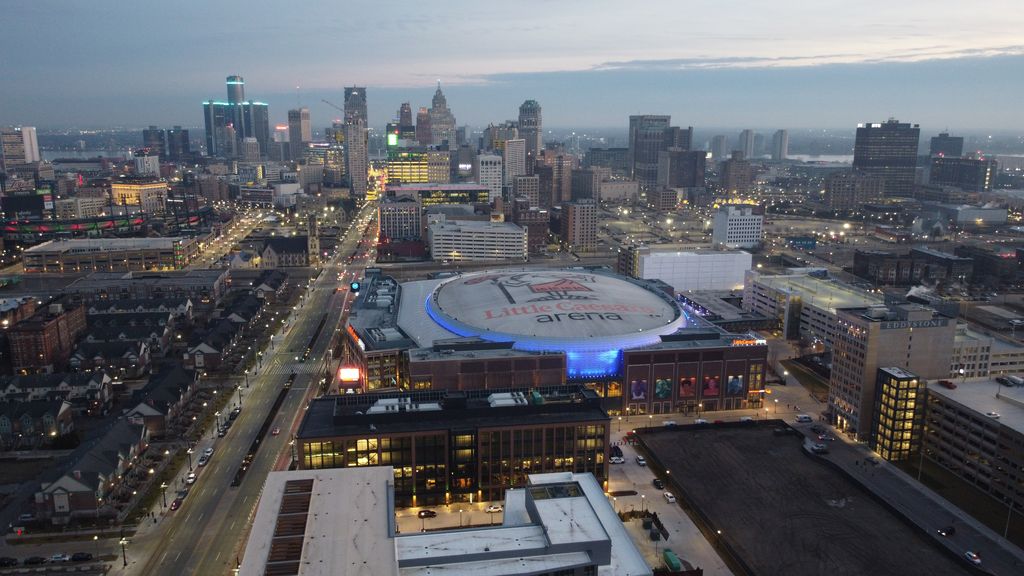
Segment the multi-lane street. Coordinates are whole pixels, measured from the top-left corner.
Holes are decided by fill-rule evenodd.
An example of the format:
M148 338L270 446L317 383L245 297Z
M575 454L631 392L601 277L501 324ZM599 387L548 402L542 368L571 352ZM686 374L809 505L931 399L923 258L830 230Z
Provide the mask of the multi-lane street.
M210 431L195 449L199 453L212 446L214 452L208 463L199 470L197 480L177 511L168 511L158 502L156 523L143 525L127 547L127 568L117 562L115 574L169 575L194 574L214 575L231 573L242 553L241 549L266 476L271 470L287 467L292 449L290 442L305 407L318 387L322 372L307 369L311 366L333 368L323 364L329 356L332 339L343 313L348 290L335 290L343 270L361 276L366 260L357 260L349 265L342 264L358 245L373 211L372 207L365 207L346 234L316 280L310 285L301 303L293 313L286 332L274 338L273 348L265 351L257 374L231 398L232 405L240 401L243 409L226 436L215 441ZM296 373L296 378L272 424L281 431L279 435L267 435L240 486L230 487L231 482L291 371ZM301 363L301 357L325 315L324 327L311 347L309 359ZM187 465L180 475L188 475Z

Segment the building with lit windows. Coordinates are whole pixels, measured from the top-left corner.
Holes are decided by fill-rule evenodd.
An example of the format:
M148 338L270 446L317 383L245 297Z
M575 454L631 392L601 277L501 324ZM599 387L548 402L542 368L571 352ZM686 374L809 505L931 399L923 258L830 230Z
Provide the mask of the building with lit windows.
M915 124L901 123L891 118L884 123L866 123L858 125L856 132L853 165L854 170L882 178L884 182L884 189L886 197L912 197L915 179L920 132L919 126Z
M528 259L528 247L527 230L511 222L471 221L445 221L442 214L441 219L428 225L428 244L432 259L436 261L445 261L502 260L524 262Z
M732 248L752 248L757 246L762 242L763 236L764 208L758 205L742 204L729 204L721 206L714 216L713 221L712 240L714 245Z
M342 468L387 465L395 467L395 500L400 506L434 505L459 502L499 500L506 489L525 486L528 474L550 472L592 473L603 484L608 478L607 448L610 435L608 414L600 407L600 398L592 391L577 387L560 387L542 390L414 392L382 395L342 395L313 400L296 435L302 469Z
M240 155L242 140L247 137L255 137L259 145L260 153L265 157L268 153L271 140L270 135L268 104L259 102L245 100L244 79L240 76L228 76L226 82L228 101L203 101L207 155L213 157L233 158Z
M384 196L397 198L405 196L417 198L423 206L429 206L441 204L487 204L490 200L489 188L474 183L444 184L426 183L428 184L388 186Z
M918 453L924 420L925 402L925 383L914 374L897 367L878 368L876 380L872 430L869 443L870 447L882 457L890 461L904 461Z
M422 208L416 199L408 197L392 198L386 198L378 204L378 235L382 240L386 239L390 241L399 240L419 240L421 236L421 220Z
M22 253L25 273L112 272L159 270L177 270L185 268L200 253L196 238L180 237L160 237L156 238L122 238L62 239L49 241L27 249Z
M542 386L564 381L591 389L602 399L602 407L611 414L687 413L756 407L762 402L767 345L752 335L726 332L697 317L687 316L672 296L672 289L661 282L629 279L603 269L573 268L569 269L490 270L399 284L392 278L371 273L365 280L343 332L342 365L358 370L358 378L340 386L358 392L383 392L399 390L471 390Z
M111 193L113 205L124 207L128 210L141 210L148 213L164 212L168 188L167 182L151 178L121 178L111 183Z

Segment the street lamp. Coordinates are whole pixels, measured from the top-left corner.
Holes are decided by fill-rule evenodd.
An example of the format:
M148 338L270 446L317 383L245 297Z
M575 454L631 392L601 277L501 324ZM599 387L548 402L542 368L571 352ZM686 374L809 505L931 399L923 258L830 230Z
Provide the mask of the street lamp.
M165 482L162 482L160 486L162 493L163 507L167 508L166 499L166 489L169 485Z
M96 551L95 555L97 560L99 559L100 554L99 552L98 535L94 535L93 537L94 545Z
M186 453L188 457L189 467L189 471L192 472L193 470L191 455L193 453L193 449L190 445L189 447L186 452Z
M698 418L700 417L700 413L703 407L703 404L701 403L698 404L698 409L697 414Z
M779 400L778 399L774 399L775 407L775 413L777 416L777 412Z
M618 416L618 420L617 431L621 431L622 416Z
M463 510L461 509L459 509L460 519L460 528L463 527Z
M123 537L120 540L120 544L122 548L123 562L123 566L126 568L128 565L126 555L126 549L127 539Z
M642 501L642 513L646 514L646 495L641 495Z

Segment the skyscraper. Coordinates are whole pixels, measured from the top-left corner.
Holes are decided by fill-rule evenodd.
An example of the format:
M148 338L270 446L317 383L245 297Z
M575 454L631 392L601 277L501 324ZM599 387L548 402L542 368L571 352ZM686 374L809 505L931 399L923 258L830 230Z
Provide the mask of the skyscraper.
M964 141L963 137L950 136L949 133L944 132L936 136L931 138L929 155L933 157L938 156L958 158L963 155L963 149Z
M504 183L509 184L513 183L513 177L527 174L527 154L526 150L527 144L525 140L521 139L512 139L504 141L503 151Z
M420 107L416 119L416 141L422 146L430 146L431 144L432 133L430 113L426 107Z
M344 128L346 171L350 179L352 196L363 197L367 194L368 174L368 135L365 123L360 118L356 117L350 122L346 122Z
M166 140L165 131L154 125L150 125L147 129L144 129L142 133L143 141L143 147L148 149L153 153L157 155L162 159L166 158Z
M503 179L502 157L494 154L482 154L477 156L475 169L477 181L480 185L488 188L491 198L501 198L502 194Z
M583 199L576 201L563 203L563 212L561 218L561 240L573 250L582 251L588 251L594 248L597 242L597 202L592 199Z
M661 187L674 188L705 188L705 177L706 151L689 151L673 147L659 153L657 186Z
M366 87L353 86L344 88L344 99L345 121L347 123L357 118L362 120L364 127L368 126L367 101Z
M775 132L773 136L772 147L772 152L771 156L773 161L782 161L787 160L789 139L787 130L781 129Z
M453 114L447 105L446 98L441 90L439 81L438 86L432 101L432 106L429 112L430 117L431 139L431 145L438 146L447 143L454 148L456 120Z
M518 124L520 137L526 141L526 166L528 174L532 174L538 156L543 148L542 108L536 100L527 100L520 106Z
M643 191L651 190L656 186L658 154L664 147L665 131L670 125L670 116L664 115L634 115L629 117L629 144L630 172Z
M722 162L730 157L729 143L726 135L717 135L712 137L710 144L710 151L712 155L712 159L716 162Z
M269 149L270 139L269 113L267 104L245 100L244 81L241 76L229 76L226 80L228 101L209 101L203 102L207 155L215 157L234 157L241 149L241 141L248 137L254 137L260 145L260 155L266 155Z
M743 158L748 160L754 158L755 144L754 146L755 135L753 131L749 129L744 129L739 135L738 141L736 149L743 153Z
M190 146L189 131L178 126L174 126L173 128L167 131L167 155L169 160L174 161L179 161L190 155Z
M662 150L666 150L670 148L677 148L683 150L692 150L693 126L685 128L677 127L670 127L665 130L664 135L664 140Z
M865 173L882 177L885 182L885 192L887 197L911 197L913 193L920 131L918 126L899 122L891 117L886 123L858 124L855 143L853 167Z
M35 127L8 127L0 129L0 169L6 171L17 165L38 162L40 158Z
M309 109L304 107L297 109L288 110L288 124L290 157L292 161L298 161L301 157L303 151L308 143L312 142L311 126Z
M405 102L401 104L398 114L399 122L399 126L412 126L413 124L411 106L409 102Z

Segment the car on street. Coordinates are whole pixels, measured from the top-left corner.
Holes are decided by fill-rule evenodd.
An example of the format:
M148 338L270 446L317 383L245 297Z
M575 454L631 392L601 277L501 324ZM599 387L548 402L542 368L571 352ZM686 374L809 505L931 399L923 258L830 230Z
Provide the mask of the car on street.
M674 427L678 426L678 422L674 420L667 420L663 422L663 426L668 427Z
M12 567L18 565L18 561L16 558L6 557L0 557L0 567Z
M486 507L485 511L488 513L495 513L503 511L503 506L500 504L493 504Z
M828 453L828 445L821 443L816 443L811 445L811 450L815 453L820 454L824 454Z
M71 561L76 562L90 561L93 560L93 554L86 552L77 552L72 554Z
M27 566L32 565L38 565L47 563L47 558L38 556L33 556L24 559L23 564Z
M608 461L612 464L623 464L625 461L623 457L619 456L611 456Z
M179 509L182 503L182 499L180 498L175 498L171 503L169 507L170 511L174 511Z
M636 463L641 466L645 466L647 465L646 460L643 456L637 455L636 458Z
M438 515L434 510L425 509L419 511L417 515L419 519L434 518Z
M827 433L823 433L818 435L818 440L823 441L835 441L836 437L833 435Z
M18 521L21 522L26 522L31 521L35 519L35 515L31 513L23 513L18 516Z
M696 418L698 419L695 419L694 424L701 425L705 425L709 424L709 421L705 419L700 418Z
M964 553L964 558L971 563L975 565L980 565L982 562L980 556L976 553L969 550Z
M938 529L937 532L940 535L944 537L952 536L956 531L955 526L947 526Z
M739 419L739 422L746 423L750 423L754 422L754 421L753 417L749 416L744 416Z
M271 435L275 436L280 434L280 428L278 427L274 427L271 431Z
M57 563L62 562L66 562L70 560L70 556L66 554L59 553L51 556L49 560L51 562Z
M668 503L676 503L676 498L672 493L668 492L664 492L664 497Z
M218 428L217 436L219 437L223 437L225 436L227 432L227 428L224 426L222 426Z
M210 447L209 447L204 450L203 455L207 457L208 458L212 456L214 452L214 448Z
M621 457L623 456L623 452L620 446L612 446L610 450L611 455Z
M210 458L205 455L204 455L199 458L197 465L201 467L206 465L208 463L209 459Z
M653 486L658 489L664 489L664 484L662 480L658 478L654 478L652 482Z
M194 484L197 480L197 474L194 472L190 472L186 478L186 484L190 485Z
M822 426L818 424L815 424L810 427L811 432L815 433L816 434L822 434L826 433L826 429Z

